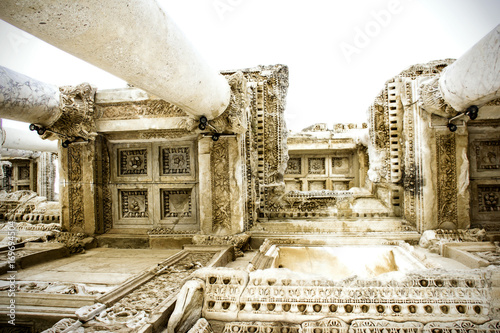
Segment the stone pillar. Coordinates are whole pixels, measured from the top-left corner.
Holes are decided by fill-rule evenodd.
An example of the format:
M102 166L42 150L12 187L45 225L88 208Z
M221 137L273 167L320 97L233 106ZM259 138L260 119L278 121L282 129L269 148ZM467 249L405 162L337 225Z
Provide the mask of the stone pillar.
M38 159L38 175L37 179L38 183L38 194L47 198L48 201L55 201L54 184L56 174L55 165L54 167L55 154L48 152L43 152Z
M24 75L0 66L0 117L2 118L43 125L48 126L55 122L60 117L61 113L59 106L59 90L56 86L41 82Z
M200 175L199 179L200 199L200 229L203 234L228 235L242 232L244 228L244 207L243 168L241 154L241 136L230 137L222 136L218 141L214 141L209 137L204 137L199 140L199 165Z
M65 230L72 232L79 232L92 235L99 232L99 224L96 217L98 203L96 200L96 159L95 159L97 143L95 140L88 143L72 144L67 148L60 148L59 152L60 164L60 196L62 225Z
M75 56L107 71L148 92L176 105L185 111L197 117L204 115L211 119L223 113L230 102L230 89L225 79L207 65L182 33L154 0L139 0L133 1L111 0L107 1L93 0L63 2L56 0L5 0L0 3L0 18Z
M439 79L439 87L445 101L457 111L464 111L468 106L475 105L481 106L489 101L500 97L500 75L498 74L500 70L500 25L499 25L485 36L468 51L444 70Z

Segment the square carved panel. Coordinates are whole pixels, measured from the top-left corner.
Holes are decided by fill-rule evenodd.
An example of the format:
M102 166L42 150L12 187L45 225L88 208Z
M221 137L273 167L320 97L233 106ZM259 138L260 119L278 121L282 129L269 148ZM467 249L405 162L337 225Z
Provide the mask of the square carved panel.
M308 170L309 174L325 174L325 158L309 158L308 161Z
M30 178L30 169L28 165L23 165L25 166L19 166L18 169L18 180L29 180Z
M477 189L478 201L478 213L499 212L500 210L500 185L479 185Z
M170 148L164 148L161 150L162 154L162 175L179 175L190 174L191 170L190 151L190 147L172 147Z
M285 184L285 189L287 192L290 191L301 191L302 183L301 181L286 181Z
M286 171L284 172L287 174L301 174L302 170L301 169L301 158L289 158Z
M326 185L325 181L309 181L308 183L308 187L309 191L317 191L326 189Z
M128 149L126 150L119 150L118 153L119 165L118 172L120 176L126 176L147 175L147 149Z
M483 170L500 169L500 140L495 140L493 141L481 141L477 143L476 150L476 161L478 170Z
M120 190L121 204L121 210L120 208L122 218L149 218L148 207L148 190Z
M193 217L192 197L191 199L192 189L171 189L167 190L162 190L162 219L172 218Z

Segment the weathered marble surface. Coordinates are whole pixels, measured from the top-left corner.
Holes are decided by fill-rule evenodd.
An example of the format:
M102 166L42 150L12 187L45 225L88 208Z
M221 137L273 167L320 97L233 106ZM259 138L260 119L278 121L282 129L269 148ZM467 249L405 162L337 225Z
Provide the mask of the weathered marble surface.
M478 42L468 51L447 68L443 72L439 79L439 88L446 102L458 111L464 111L469 105L478 105L480 106L489 101L500 97L500 25L499 25Z
M59 109L59 91L57 87L34 79L6 68L0 66L0 117L30 123L41 124L47 126L52 124L60 116L61 112Z
M155 1L143 0L130 3L117 0L103 2L95 0L67 3L56 1L26 1L5 1L0 4L0 18L79 58L84 60L176 105L197 117L204 115L210 119L218 116L225 110L229 103L231 93L227 81L204 61L173 22Z

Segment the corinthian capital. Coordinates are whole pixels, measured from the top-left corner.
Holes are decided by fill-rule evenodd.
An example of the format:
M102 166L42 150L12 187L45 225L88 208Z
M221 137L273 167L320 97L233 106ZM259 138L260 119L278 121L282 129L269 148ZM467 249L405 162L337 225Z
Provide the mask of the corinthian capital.
M44 139L56 136L74 141L79 138L86 139L93 139L96 135L95 117L94 100L96 89L87 83L83 83L77 86L64 86L59 88L60 92L60 105L61 115L53 124L47 127L47 131L43 136Z

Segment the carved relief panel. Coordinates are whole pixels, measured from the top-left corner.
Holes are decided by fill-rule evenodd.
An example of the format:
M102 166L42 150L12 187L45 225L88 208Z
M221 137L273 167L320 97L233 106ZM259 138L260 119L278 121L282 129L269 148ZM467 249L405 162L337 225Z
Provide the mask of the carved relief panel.
M163 227L172 231L185 230L198 231L196 164L196 154L194 142L173 140L168 142L116 143L112 145L111 180L114 226L127 228L144 227L150 228Z
M358 155L356 150L353 149L349 151L334 151L324 152L318 151L314 154L301 154L297 152L290 156L285 174L285 179L286 191L310 191L333 190L345 191L354 186L358 186L358 177L356 173L357 168L353 167L355 162L358 163L356 158Z
M301 175L302 173L302 158L292 157L288 160L287 168L285 172L285 174L290 175Z
M173 187L176 185L170 185L169 188L159 188L160 196L160 224L170 224L173 226L192 225L196 225L197 221L197 210L196 191L194 185L190 187Z
M159 157L159 179L163 182L170 182L180 180L189 180L194 181L196 172L195 168L196 164L195 161L194 148L191 142L170 142L167 144L160 144L157 149Z
M325 158L309 158L308 161L308 170L309 174L321 174L321 175L325 174L326 170L325 165Z
M479 126L471 128L469 138L470 177L471 191L471 227L482 227L489 231L500 231L500 138L498 134L498 130L490 128L484 128Z
M111 168L112 166L112 179L116 182L137 182L152 181L152 156L151 145L146 143L142 144L137 144L122 144L113 149Z
M114 210L114 225L115 227L132 225L137 226L151 225L153 215L151 202L152 202L150 187L142 185L121 185L117 187L113 193Z

